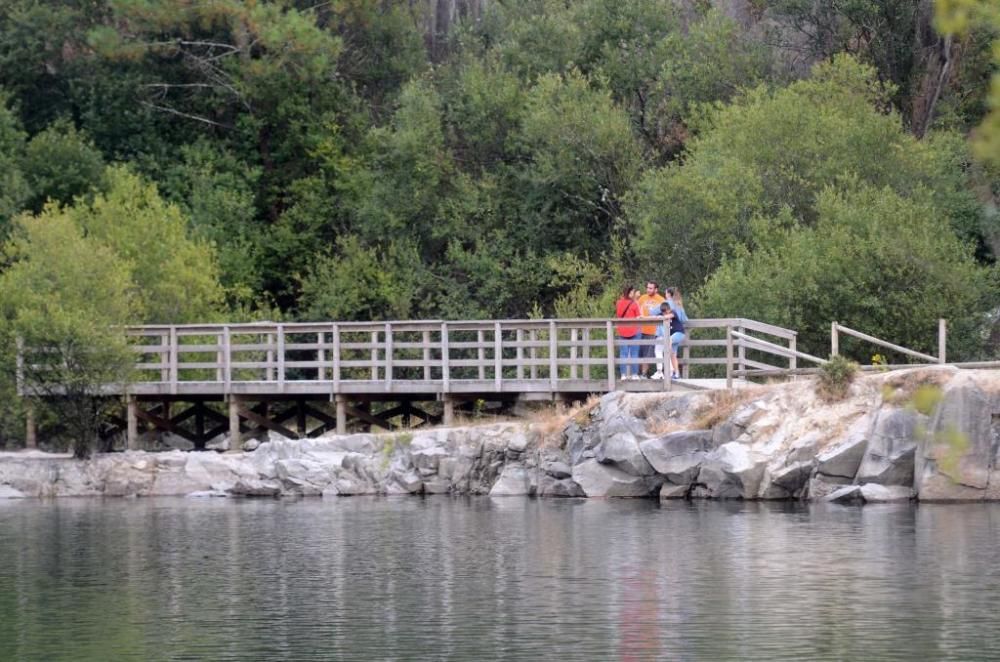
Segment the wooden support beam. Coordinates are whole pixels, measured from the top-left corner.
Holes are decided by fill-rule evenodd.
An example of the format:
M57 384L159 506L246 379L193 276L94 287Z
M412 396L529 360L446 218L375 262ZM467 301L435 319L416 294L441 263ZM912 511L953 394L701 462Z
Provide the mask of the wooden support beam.
M296 425L300 438L305 437L307 433L307 414L304 400L300 399L296 401Z
M138 421L142 414L135 396L128 396L126 405L127 409L127 450L138 450Z
M197 445L199 441L198 437L185 429L163 418L151 413L145 411L135 403L134 406L130 406L129 415L130 419L134 416L137 421L141 420L152 425L155 429L172 433L177 435ZM131 440L132 436L130 432L129 439ZM130 421L130 430L131 428L131 419ZM136 433L136 440L138 436Z
M335 396L336 410L336 430L338 435L345 435L347 432L347 414L346 410L347 404L345 398L341 395Z
M26 419L26 428L25 447L28 449L37 449L37 427L34 407L31 402L27 402L25 407Z
M242 442L240 424L240 402L237 396L230 395L228 406L229 414L228 418L229 440L229 452L241 452L242 448Z
M295 432L271 420L266 416L261 415L249 409L243 408L239 408L238 412L240 416L256 424L260 427L269 430L274 431L290 439L298 439L299 437Z
M444 409L443 418L443 424L446 426L450 426L454 424L455 401L449 397L445 397L443 400Z
M347 414L368 423L382 428L386 430L392 430L393 428L388 422L381 418L359 408L348 405L346 405L345 410Z

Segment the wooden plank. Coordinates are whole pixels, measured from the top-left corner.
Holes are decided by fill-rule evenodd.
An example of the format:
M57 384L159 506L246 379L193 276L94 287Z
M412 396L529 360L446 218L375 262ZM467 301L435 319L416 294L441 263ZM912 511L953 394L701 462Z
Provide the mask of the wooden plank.
M319 381L325 381L326 366L324 338L324 332L317 333L317 360L318 364L317 371L317 377Z
M440 330L441 338L442 376L443 390L446 394L449 390L450 382L450 351L448 333L448 324L442 321Z
M485 379L485 354L484 335L484 331L481 329L477 331L477 351L479 380Z
M336 323L332 324L333 358L332 373L333 389L334 393L338 391L341 377L341 356L340 333L339 325Z
M524 349L522 345L524 330L519 328L515 330L515 353L516 375L516 379L522 379L524 372L524 365L522 362L524 358Z
M502 356L503 356L501 322L495 322L494 331L494 381L496 390L500 392L502 385Z
M431 332L428 330L422 330L422 360L424 364L424 380L428 382L431 378L431 373L433 365L431 361Z
M847 334L900 353L932 363L938 363L938 357L936 357L903 347L854 330L838 324L838 330Z
M824 364L828 361L802 352L795 351L785 347L743 334L733 331L731 335L746 343L750 349L756 349L785 357L794 356L820 364Z
M550 322L549 327L549 382L554 391L558 378L558 369L557 364L558 346L557 329L554 322Z
M170 327L169 336L170 343L169 358L169 380L171 392L176 394L177 390L178 375L177 364L178 359L177 352L177 332L176 327Z
M607 391L615 391L615 385L617 376L616 372L615 359L614 334L612 324L609 320L606 324L606 339L607 355L606 359L607 363Z
M393 334L391 324L387 322L384 329L385 339L385 348L384 353L385 357L384 364L384 377L386 391L391 391L393 373Z
M283 325L278 325L277 330L277 377L279 392L284 392L285 376L285 337Z
M576 379L578 375L578 369L576 361L578 353L577 341L578 339L578 329L574 327L570 331L570 379Z
M370 334L371 344L370 342L371 376L371 380L376 381L379 379L378 374L378 331L372 331Z

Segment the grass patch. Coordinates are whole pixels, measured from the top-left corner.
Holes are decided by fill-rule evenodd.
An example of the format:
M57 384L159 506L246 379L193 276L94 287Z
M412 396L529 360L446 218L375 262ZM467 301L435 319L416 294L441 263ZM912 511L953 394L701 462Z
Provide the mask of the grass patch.
M732 416L738 408L752 399L756 395L753 389L739 388L713 391L709 392L706 403L698 409L692 422L688 429L705 430L713 429L717 425Z

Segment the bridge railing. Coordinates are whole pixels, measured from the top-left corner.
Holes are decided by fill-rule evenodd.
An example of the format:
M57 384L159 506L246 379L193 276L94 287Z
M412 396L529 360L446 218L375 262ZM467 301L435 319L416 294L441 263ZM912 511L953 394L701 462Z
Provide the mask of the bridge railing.
M635 325L635 320L597 319L559 319L553 320L418 321L180 325L148 325L125 329L137 357L135 387L174 393L191 386L225 393L263 384L283 391L320 387L336 392L345 387L373 392L432 388L437 391L473 390L494 391L535 389L556 390L614 390L624 361L618 357L622 339L615 336L617 324ZM743 377L797 367L796 332L743 318L688 320L688 338L681 346L680 364L683 377ZM669 356L668 340L633 340L638 345L663 345L664 355ZM646 365L658 361L651 358L638 361ZM669 388L669 369L664 385Z

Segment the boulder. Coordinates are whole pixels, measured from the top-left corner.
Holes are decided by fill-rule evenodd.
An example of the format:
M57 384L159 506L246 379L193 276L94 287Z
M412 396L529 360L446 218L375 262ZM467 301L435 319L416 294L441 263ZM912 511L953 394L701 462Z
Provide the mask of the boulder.
M529 494L529 479L528 474L524 467L520 465L508 464L504 468L500 476L489 492L489 496L524 496Z
M593 459L582 462L573 468L573 481L578 484L587 497L643 497L648 496L659 487L662 479L651 476L639 476L627 473L611 465L601 463Z
M562 479L571 477L572 473L571 467L566 463L559 461L550 461L544 465L544 470L546 474L556 479Z
M424 482L424 492L427 494L448 494L452 487L451 482L445 479L439 478Z
M863 501L861 491L861 487L857 485L849 485L840 488L825 496L823 500L828 502L844 504L859 503Z
M0 499L25 498L27 495L20 491L7 485L0 485Z
M780 499L800 496L808 481L813 469L813 464L811 460L797 462L779 467L773 472L767 471L761 483L759 496L764 499Z
M265 480L259 480L248 478L240 478L226 491L230 494L236 496L261 497L270 497L279 496L282 490L281 486L277 481Z
M645 440L638 445L646 459L656 472L664 476L669 481L677 485L688 485L696 478L701 464L713 444L713 435L711 431L679 431L654 439Z
M976 500L984 498L990 483L990 473L996 463L996 439L993 427L993 403L968 375L956 376L944 392L925 435L918 439L919 447L915 461L915 487L922 499L945 500Z
M539 482L538 491L538 495L542 497L583 497L587 495L577 483L570 479L558 479L548 475L543 475Z
M686 498L689 494L690 485L677 485L669 483L664 483L661 487L659 494L659 499L675 499Z
M822 500L827 496L832 493L851 483L850 479L820 475L816 474L808 482L804 493L810 500L817 501Z
M918 425L922 424L921 416L914 411L907 409L893 409L888 411L881 411L876 422L870 441L856 476L856 483L877 483L883 485L897 485L912 486L914 482L914 462L917 446L917 434Z
M754 453L745 445L738 442L730 442L709 453L703 462L698 475L697 482L702 484L705 495L714 498L756 498L766 466L766 459Z
M860 493L865 502L870 503L881 503L905 501L909 501L914 497L915 493L913 489L903 486L885 486L873 483L868 483L860 486Z
M867 450L871 424L870 418L866 416L853 423L845 435L844 439L826 448L816 456L817 465L816 472L820 474L853 480L856 475Z
M424 484L422 479L415 471L407 471L409 472L397 473L394 476L395 482L405 493L418 494L423 491Z
M648 462L640 449L638 441L633 434L626 432L619 432L612 435L600 443L595 449L595 459L602 464L610 464L627 473L638 476L649 476L655 473L654 469Z

